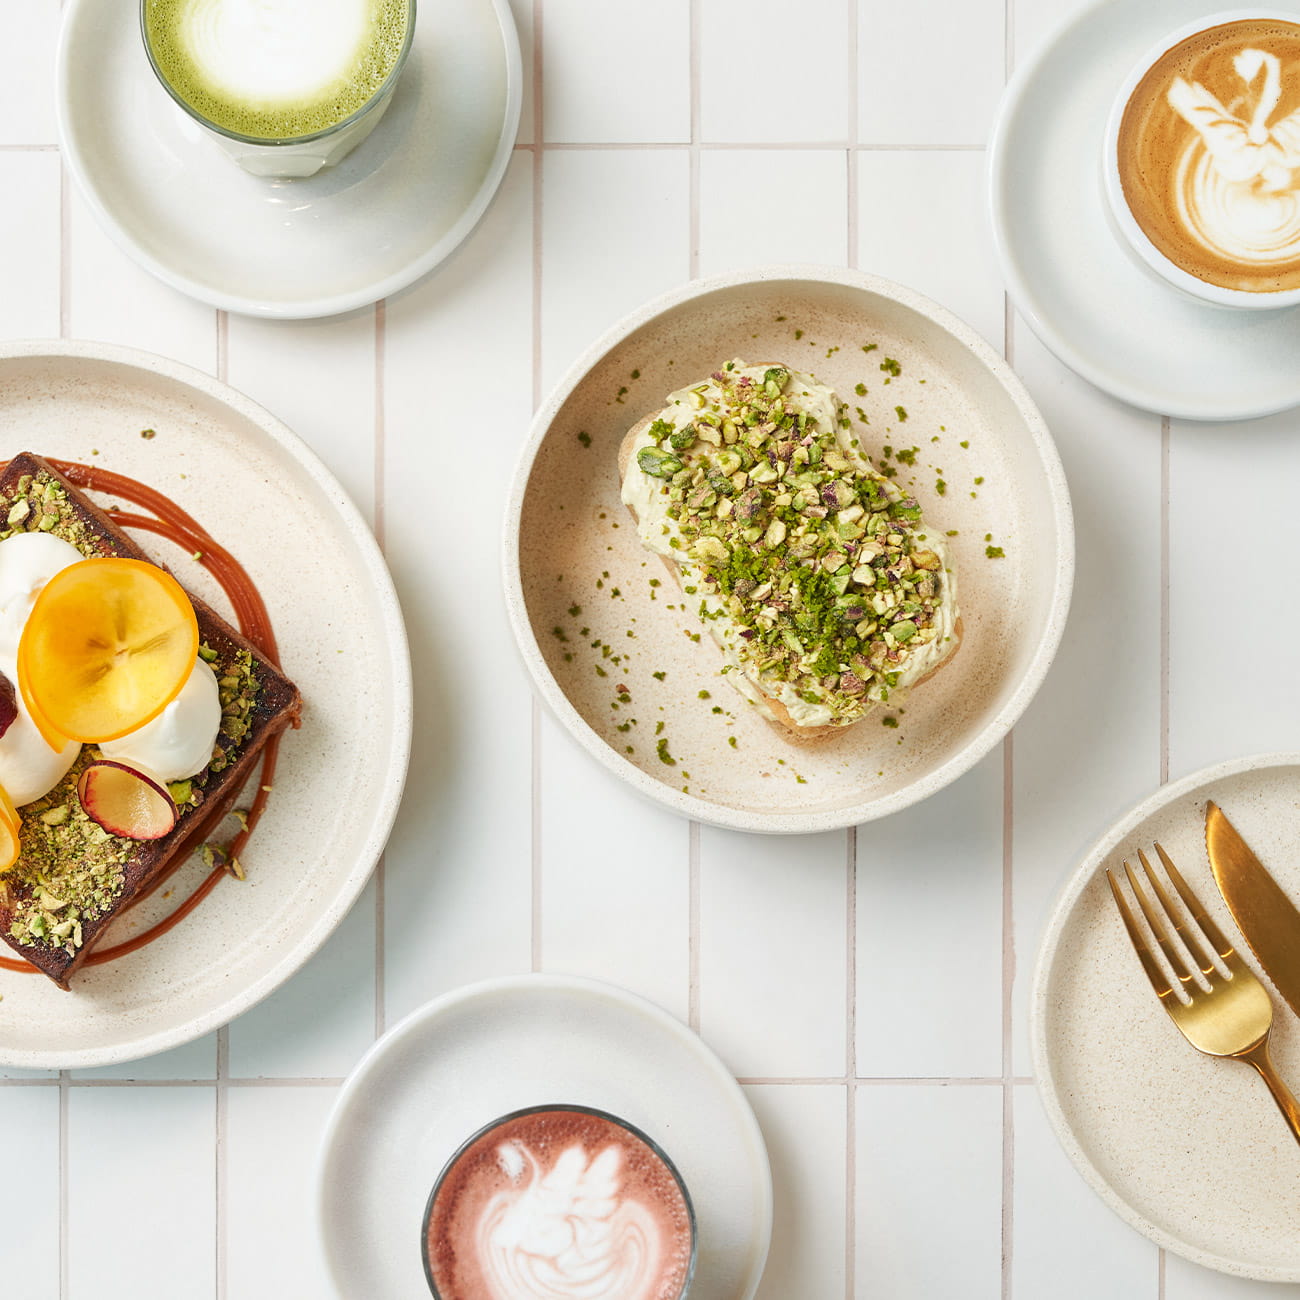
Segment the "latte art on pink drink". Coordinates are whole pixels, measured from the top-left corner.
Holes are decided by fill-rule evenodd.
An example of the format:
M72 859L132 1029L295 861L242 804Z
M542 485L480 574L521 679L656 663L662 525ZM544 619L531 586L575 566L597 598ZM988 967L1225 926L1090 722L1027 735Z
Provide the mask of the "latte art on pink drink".
M693 1219L686 1195L670 1164L640 1134L600 1112L550 1107L509 1116L470 1142L448 1165L431 1197L425 1239L427 1272L435 1295L444 1300L676 1300L685 1293L693 1262Z

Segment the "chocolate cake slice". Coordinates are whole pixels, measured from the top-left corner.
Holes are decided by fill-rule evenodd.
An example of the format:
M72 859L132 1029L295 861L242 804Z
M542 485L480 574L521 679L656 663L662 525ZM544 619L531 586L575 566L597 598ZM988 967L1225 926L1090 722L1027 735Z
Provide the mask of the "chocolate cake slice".
M15 866L0 876L0 937L21 956L64 989L113 921L202 844L229 811L268 740L298 723L302 701L295 686L255 647L203 601L190 594L198 625L201 656L210 664L219 682L223 718L211 760L198 775L169 787L180 813L174 828L159 840L133 840L108 833L86 814L77 796L77 781L85 767L100 756L97 747L86 743L69 773L47 795L21 808L21 851ZM19 531L48 531L70 543L87 558L113 556L152 561L105 512L40 456L24 452L10 460L0 477L0 541Z

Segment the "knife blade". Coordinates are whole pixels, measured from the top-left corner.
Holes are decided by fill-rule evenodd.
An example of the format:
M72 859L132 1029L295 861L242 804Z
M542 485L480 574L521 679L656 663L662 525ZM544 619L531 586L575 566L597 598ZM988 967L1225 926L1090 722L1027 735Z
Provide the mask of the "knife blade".
M1215 802L1209 801L1206 810L1206 843L1213 875L1237 925L1263 969L1295 1013L1300 1017L1300 911L1261 863Z

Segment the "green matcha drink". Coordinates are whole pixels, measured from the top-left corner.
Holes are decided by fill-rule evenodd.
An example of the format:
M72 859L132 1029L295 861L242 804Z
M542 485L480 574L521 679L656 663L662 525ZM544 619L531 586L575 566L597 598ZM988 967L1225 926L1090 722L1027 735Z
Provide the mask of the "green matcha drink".
M333 130L371 103L388 85L403 56L413 20L414 0L142 0L142 21L149 54L163 83L191 112L224 133L257 141L293 141Z

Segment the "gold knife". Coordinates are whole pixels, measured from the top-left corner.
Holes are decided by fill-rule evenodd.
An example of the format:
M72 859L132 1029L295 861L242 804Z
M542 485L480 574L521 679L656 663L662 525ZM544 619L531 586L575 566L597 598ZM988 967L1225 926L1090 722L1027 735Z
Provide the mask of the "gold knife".
M1212 801L1206 804L1206 843L1214 877L1239 929L1270 979L1293 1011L1300 1016L1300 912L1236 831L1220 808Z

